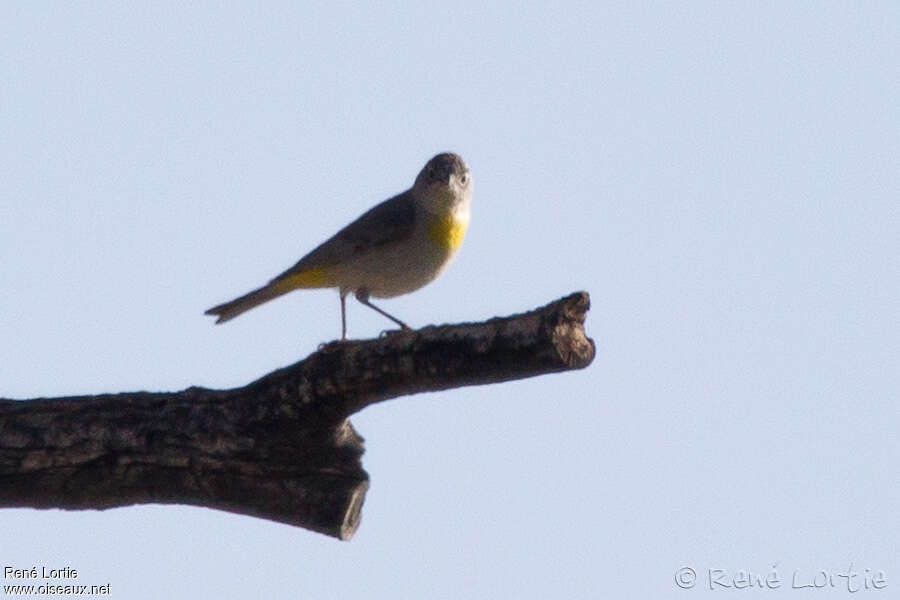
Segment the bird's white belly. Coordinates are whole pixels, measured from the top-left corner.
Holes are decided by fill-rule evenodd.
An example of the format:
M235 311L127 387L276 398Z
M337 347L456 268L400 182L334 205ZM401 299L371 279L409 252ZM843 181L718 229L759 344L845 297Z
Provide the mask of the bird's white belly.
M450 263L456 250L433 242L424 231L417 231L409 241L379 248L376 252L364 253L340 266L335 279L342 290L352 292L365 287L373 297L386 298L411 292L434 280Z

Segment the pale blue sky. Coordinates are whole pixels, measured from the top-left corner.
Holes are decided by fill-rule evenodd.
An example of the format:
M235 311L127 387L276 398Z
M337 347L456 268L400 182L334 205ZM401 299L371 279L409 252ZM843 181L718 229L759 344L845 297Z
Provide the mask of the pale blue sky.
M148 506L97 512L0 510L0 566L70 565L85 585L110 583L113 598L491 598L706 597L708 569L768 571L777 561L782 590L718 591L730 597L847 597L847 589L791 590L793 573L885 570L889 588L866 596L887 597L900 590L900 490L895 481L900 455L900 7L890 2L572 4L531 7L485 3L304 4L151 4L3 4L0 21L0 396L16 398L121 391L236 386L301 358L340 333L339 303L334 291L297 292L217 328L202 310L263 283L377 201L406 188L429 157L447 149L464 155L475 178L473 221L460 255L441 279L414 294L382 303L413 326L484 318L526 310L581 288L593 295L586 329L598 344L596 361L585 371L399 399L365 410L353 422L368 442L364 465L372 479L359 531L349 544L264 520L195 508ZM389 323L353 302L349 306L350 336L374 337ZM699 572L698 589L680 590L674 576L685 565Z

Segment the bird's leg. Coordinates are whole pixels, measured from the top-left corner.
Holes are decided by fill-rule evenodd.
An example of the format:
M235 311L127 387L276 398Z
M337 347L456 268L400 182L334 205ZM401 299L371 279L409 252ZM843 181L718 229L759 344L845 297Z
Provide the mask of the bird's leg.
M372 304L369 300L369 290L362 288L355 292L355 298L363 304L371 308L377 312L391 320L403 329L407 331L412 331L412 329L404 323L398 319L381 309Z
M348 290L345 290L342 288L339 293L340 295L341 309L342 331L341 339L342 341L346 340L346 303L345 301Z

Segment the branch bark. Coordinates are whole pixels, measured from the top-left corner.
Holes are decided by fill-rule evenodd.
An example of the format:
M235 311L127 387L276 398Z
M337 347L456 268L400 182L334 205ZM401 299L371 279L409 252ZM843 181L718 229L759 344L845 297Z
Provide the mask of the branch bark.
M139 503L172 503L198 505L284 522L348 540L357 528L369 479L362 467L363 439L354 430L347 417L368 405L402 395L509 380L586 367L594 359L594 342L585 336L583 324L589 305L588 293L578 292L527 313L475 323L426 327L414 332L392 332L378 339L328 343L302 361L273 372L239 389L215 390L196 387L173 393L142 392L16 401L0 399L0 507L102 509Z

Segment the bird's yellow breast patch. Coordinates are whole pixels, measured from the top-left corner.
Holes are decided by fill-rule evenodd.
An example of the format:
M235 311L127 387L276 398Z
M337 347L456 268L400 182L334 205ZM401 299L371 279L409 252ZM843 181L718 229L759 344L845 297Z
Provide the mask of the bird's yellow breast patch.
M435 243L451 250L457 250L462 242L468 226L468 219L463 219L448 215L435 218L428 228L428 237Z

